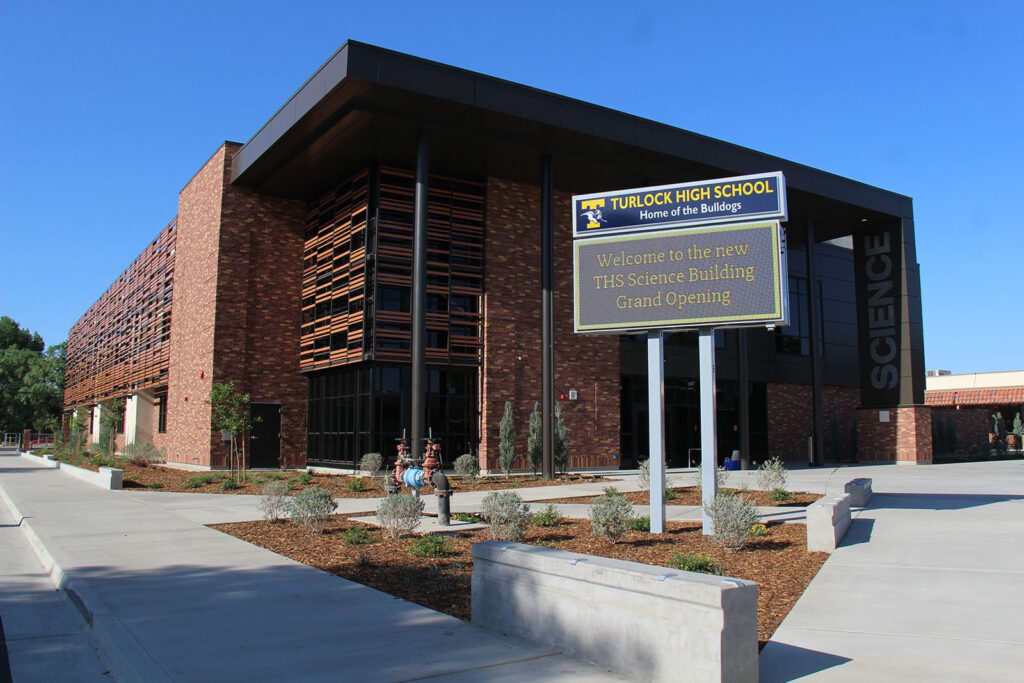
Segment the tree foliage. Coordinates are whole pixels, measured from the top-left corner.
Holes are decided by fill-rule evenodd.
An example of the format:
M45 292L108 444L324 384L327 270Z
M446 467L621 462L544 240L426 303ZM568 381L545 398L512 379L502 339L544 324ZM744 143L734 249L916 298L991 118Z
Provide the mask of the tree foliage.
M207 403L211 406L211 421L215 429L230 434L230 464L232 471L238 471L244 481L246 466L246 438L252 428L254 422L250 409L250 394L236 392L234 382L216 383L212 385Z
M0 319L0 431L8 431L53 429L59 422L63 401L65 358L65 342L46 349L42 337L37 333L22 329L19 324L9 317L3 315Z
M499 466L507 478L513 466L515 458L515 431L513 409L511 401L506 401L504 407L503 415L500 422L499 431Z
M553 452L553 458L555 466L559 469L560 473L565 474L569 463L570 443L570 430L565 423L562 412L562 402L557 402L555 406L555 416Z
M543 455L542 415L541 415L538 402L535 402L534 408L529 417L527 446L528 456L533 473L535 476L542 467Z

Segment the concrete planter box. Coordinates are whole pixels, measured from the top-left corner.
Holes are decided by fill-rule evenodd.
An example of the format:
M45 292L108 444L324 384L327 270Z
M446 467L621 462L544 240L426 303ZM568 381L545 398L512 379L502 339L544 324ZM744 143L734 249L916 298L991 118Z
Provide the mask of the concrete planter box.
M113 490L121 490L123 482L123 471L117 468L105 467L100 467L98 472L83 468L76 467L56 460L50 455L41 456L29 453L22 452L21 456L43 465L58 469L72 476L104 489Z
M676 681L754 681L758 680L757 585L749 581L701 574L514 543L491 541L473 545L472 624L502 633L548 644L639 680Z

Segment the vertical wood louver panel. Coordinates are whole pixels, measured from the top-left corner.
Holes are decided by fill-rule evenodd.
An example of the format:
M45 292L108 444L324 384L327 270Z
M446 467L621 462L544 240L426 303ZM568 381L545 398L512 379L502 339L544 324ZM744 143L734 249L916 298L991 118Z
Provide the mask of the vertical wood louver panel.
M169 363L176 234L176 220L160 233L88 310L70 330L66 355L65 406L76 406L130 393L140 389L166 385Z

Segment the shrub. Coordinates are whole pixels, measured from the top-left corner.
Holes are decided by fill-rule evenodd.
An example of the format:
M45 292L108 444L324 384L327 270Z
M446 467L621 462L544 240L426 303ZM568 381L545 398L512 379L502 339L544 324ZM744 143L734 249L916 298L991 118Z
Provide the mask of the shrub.
M792 494L783 488L772 488L768 495L770 501L778 503L789 502L792 498Z
M529 505L523 501L519 495L510 491L502 491L488 493L481 502L481 516L489 523L491 537L498 540L521 541L525 536L526 529L530 516Z
M418 557L437 558L446 557L455 553L454 548L449 538L438 534L431 533L417 538L413 540L410 549L411 554Z
M423 500L408 492L386 496L377 508L377 516L382 526L391 538L397 538L402 535L409 533L419 525L424 506Z
M201 486L213 483L222 479L224 475L209 472L191 476L186 481L183 488L190 489L196 489L201 487Z
M313 475L307 472L303 472L295 476L292 480L293 485L308 486L313 480Z
M558 526L563 521L563 517L554 504L549 503L543 511L533 514L532 521L536 526L547 527L551 527Z
M221 483L220 490L222 491L237 490L239 486L238 482L233 478L227 478Z
M627 525L630 530L636 531L649 532L650 530L650 515L644 515L646 516L633 517L628 520Z
M767 460L758 468L757 475L757 480L759 488L763 490L770 491L777 488L785 489L787 482L787 471L781 460L777 456Z
M693 551L689 551L682 553L674 551L669 561L669 567L685 571L711 574L722 575L722 568L715 561L713 557L707 554Z
M153 489L160 489L164 488L164 484L160 482L152 482L147 485L148 488Z
M158 448L150 442L137 442L125 446L123 450L124 457L136 465L143 466L147 464L164 462L165 458Z
M293 499L291 509L293 522L303 527L311 533L322 533L329 517L338 506L328 490L316 487L310 487L298 493Z
M499 451L498 462L499 466L507 478L513 467L515 459L515 433L514 418L512 402L508 400L504 404L504 409L499 428Z
M762 537L768 535L768 527L764 524L759 523L754 525L750 528L749 535L752 537Z
M476 523L480 523L484 521L479 515L472 513L455 512L451 514L451 519L467 522Z
M367 486L365 480L360 478L353 478L348 481L346 488L348 492L357 493L367 491Z
M605 488L605 493L595 498L590 510L590 518L593 534L603 537L614 543L629 529L628 524L632 514L632 504L613 487Z
M716 489L721 489L727 486L729 476L729 472L723 467L718 467L715 471ZM703 487L703 473L701 468L698 468L695 474L696 478L696 487L701 491Z
M478 458L473 455L468 453L459 456L454 463L454 470L456 474L471 478L475 478L479 476L480 470Z
M117 463L114 459L104 454L97 454L92 457L90 461L94 466L101 467L116 467Z
M353 545L365 545L374 543L376 540L372 534L368 531L366 527L361 526L357 526L345 530L342 535L342 539L346 544Z
M373 452L367 453L361 458L360 465L360 470L364 475L372 477L378 476L383 471L384 465L384 460L380 453Z
M638 484L642 490L650 490L650 459L645 459L638 464Z
M704 512L710 517L715 531L710 540L728 550L737 550L742 548L748 537L751 527L757 523L757 514L755 506L751 503L738 496L720 496L704 506Z
M542 469L543 459L543 448L542 417L538 402L535 401L534 407L529 417L528 428L527 453L533 474L535 475Z
M562 412L562 402L558 401L555 406L554 415L555 420L554 431L553 456L554 464L558 469L561 474L565 474L570 460L570 430L565 423Z
M278 521L286 515L290 507L288 493L290 486L284 481L272 481L263 485L262 492L258 502L258 508L266 519L270 521Z

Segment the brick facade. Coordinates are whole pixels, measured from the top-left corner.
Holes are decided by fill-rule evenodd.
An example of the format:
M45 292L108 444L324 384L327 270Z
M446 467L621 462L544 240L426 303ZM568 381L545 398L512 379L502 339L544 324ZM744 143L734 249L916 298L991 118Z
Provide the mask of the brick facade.
M858 460L873 462L895 462L899 464L931 464L933 455L931 423L932 419L932 409L926 405L887 408L888 422L880 421L882 411L878 409L858 409L857 414L858 446Z
M996 411L987 407L979 407L943 408L932 406L932 419L933 427L937 426L940 421L945 425L952 424L956 434L956 453L967 453L972 446L979 447L989 443L989 436L992 426L991 415Z
M484 298L484 350L481 399L481 467L497 469L499 425L506 400L513 400L516 420L517 469L529 468L526 452L529 416L535 402L541 401L541 255L540 251L541 195L540 187L490 177L487 184L487 205ZM588 337L574 334L572 322L572 266L570 200L570 195L556 192L554 221L555 261L555 394L578 390L579 400L563 402L563 414L570 431L570 468L618 467L618 460L612 458L619 451L620 381L619 345L616 337Z
M807 438L813 432L812 389L810 385L786 383L768 383L767 390L769 456L787 460L807 460ZM859 400L859 390L855 387L826 386L822 388L823 412L823 444L825 461L834 461L853 458L852 443L856 420L856 410ZM838 424L838 443L834 440L833 429Z
M178 245L168 396L168 432L166 440L169 461L213 467L227 466L227 446L210 427L210 406L205 403L213 382L234 381L238 391L250 393L253 401L282 404L282 453L294 467L305 465L305 380L298 373L299 333L299 307L301 288L303 202L266 197L229 184L230 159L240 146L226 142L184 188L179 196Z

